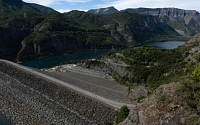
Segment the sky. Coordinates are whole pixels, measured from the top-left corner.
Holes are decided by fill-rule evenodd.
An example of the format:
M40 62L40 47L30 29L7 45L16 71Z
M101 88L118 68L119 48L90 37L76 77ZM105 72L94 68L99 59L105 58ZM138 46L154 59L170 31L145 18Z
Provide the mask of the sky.
M199 11L200 13L200 0L22 0L25 2L31 3L35 3L46 6L50 7L60 12L68 12L72 10L76 10L85 11L92 9L102 8L107 7L114 6L116 9L121 10L128 8L137 8L141 7L152 8L160 8L173 7L182 9L195 10Z

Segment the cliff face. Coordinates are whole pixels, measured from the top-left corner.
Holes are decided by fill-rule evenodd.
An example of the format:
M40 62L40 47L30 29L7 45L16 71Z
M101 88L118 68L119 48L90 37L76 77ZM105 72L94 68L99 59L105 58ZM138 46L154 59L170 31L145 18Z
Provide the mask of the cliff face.
M200 31L199 29L200 25L200 16L199 12L198 12L194 10L186 10L174 8L159 8L155 9L145 8L139 8L137 9L126 9L125 11L132 13L147 14L147 15L158 16L163 20L169 24L172 27L177 30L177 32L181 34L182 35L194 35Z
M193 10L186 10L175 8L159 8L155 9L145 8L139 8L137 9L126 9L126 11L133 13L133 12L137 13L150 15L157 16L171 16L175 18L179 17L183 17L181 18L188 16L195 16L200 14L197 11Z

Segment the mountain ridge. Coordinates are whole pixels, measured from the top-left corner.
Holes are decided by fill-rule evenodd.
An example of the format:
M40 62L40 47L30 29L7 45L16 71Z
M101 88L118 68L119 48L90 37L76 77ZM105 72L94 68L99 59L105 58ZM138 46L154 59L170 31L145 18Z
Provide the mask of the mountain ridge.
M194 10L187 10L176 8L129 8L127 9L115 12L109 13L107 14L111 14L119 12L123 12L125 11L131 13L139 13L137 14L147 15L158 16L161 20L165 22L177 31L180 35L187 36L193 36L199 32L200 32L200 14L198 11ZM92 10L96 13L93 14L105 14L101 12L103 11L98 11L98 8L96 11ZM104 9L106 9L105 7Z
M118 10L114 7L112 5L111 7L96 9L92 9L86 12L89 12L87 13L100 14L110 14L118 12Z
M4 56L3 54L2 57L9 57L9 60L26 61L49 56L66 52L78 50L93 49L99 49L122 48L131 47L144 44L148 42L162 41L169 40L179 40L183 38L172 28L167 24L161 20L157 17L149 15L143 15L135 13L123 12L119 12L108 15L109 14L94 14L83 12L78 11L74 11L67 13L62 14L58 12L48 12L48 8L38 5L35 7L31 6L31 4L22 2L22 6L20 8L4 3L6 6L0 5L2 8L2 15L0 15L0 25L5 33L6 34L12 33L11 36L15 36L22 31L25 31L26 35L22 38L15 40L15 37L13 39L9 38L0 42L1 45L0 50L4 52ZM11 53L6 53L11 56L5 55L5 50ZM14 30L15 32L11 32Z

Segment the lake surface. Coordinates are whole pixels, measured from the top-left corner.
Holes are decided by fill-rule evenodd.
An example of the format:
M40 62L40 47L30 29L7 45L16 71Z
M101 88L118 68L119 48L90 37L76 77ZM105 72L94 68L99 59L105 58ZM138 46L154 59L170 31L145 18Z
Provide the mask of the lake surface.
M59 56L50 57L43 59L39 59L27 62L21 63L22 65L26 66L40 69L55 66L57 66L63 63L65 63L71 61L83 60L85 59L94 58L102 55L109 51L107 50L103 50L105 51L85 51L73 53L64 54ZM186 42L181 42L170 41L166 42L159 42L147 44L145 45L157 48L168 49L173 49L178 47L184 44Z
M168 49L173 49L177 48L182 45L186 43L184 42L177 42L173 41L170 41L166 42L158 42L147 44L145 45L157 48Z
M54 66L57 66L63 63L69 62L70 61L74 61L88 59L94 58L102 55L107 52L109 51L107 50L103 50L105 51L85 51L73 53L70 53L57 56L47 58L43 59L39 59L27 62L22 63L20 64L26 66L40 69Z

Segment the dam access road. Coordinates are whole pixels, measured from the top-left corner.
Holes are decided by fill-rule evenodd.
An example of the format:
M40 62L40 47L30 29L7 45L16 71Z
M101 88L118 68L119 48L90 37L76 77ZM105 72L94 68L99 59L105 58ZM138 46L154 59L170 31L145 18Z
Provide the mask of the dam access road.
M91 124L103 124L108 121L114 121L115 117L116 109L119 109L121 106L126 105L129 107L134 107L134 105L129 103L128 99L119 98L119 94L112 99L112 96L106 96L110 94L101 94L100 90L99 92L92 91L95 86L98 89L106 90L101 93L105 93L105 91L111 91L111 93L120 93L122 94L122 97L126 95L123 91L121 93L120 89L109 88L108 86L101 86L95 85L98 83L93 84L92 82L93 81L97 82L99 79L91 76L88 76L88 79L92 81L84 81L87 75L77 75L73 72L66 77L66 74L55 73L45 74L36 70L31 69L6 60L0 60L0 87L1 85L0 94L0 110L7 118L11 123L16 124L21 124L32 125L38 124L42 125L53 124L59 125L74 124L90 125ZM87 86L92 86L90 89L84 89L88 87L82 87L81 84ZM104 81L102 78L101 80L104 84L109 81ZM80 76L76 79L76 76Z

